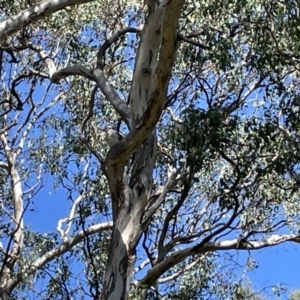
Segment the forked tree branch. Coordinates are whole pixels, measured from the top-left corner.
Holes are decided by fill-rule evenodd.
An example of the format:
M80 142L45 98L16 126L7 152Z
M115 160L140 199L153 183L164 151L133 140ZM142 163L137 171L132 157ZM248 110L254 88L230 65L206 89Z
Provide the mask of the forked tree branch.
M258 240L249 241L237 239L221 241L209 242L203 245L201 243L182 250L177 251L156 265L151 269L147 273L140 281L139 286L152 286L158 279L158 278L168 270L188 257L194 255L217 251L234 250L257 250L269 247L278 245L284 242L290 241L291 242L300 243L300 235L286 234L288 235L272 235L264 239Z
M107 39L99 49L98 53L97 54L97 68L101 69L102 70L104 66L105 53L108 48L119 39L119 38L127 33L136 33L141 32L142 28L142 26L141 26L137 28L129 27L123 28L114 33L111 37Z
M6 285L0 289L0 295L7 291L11 290L16 286L23 280L34 273L48 263L53 260L57 257L59 257L71 249L76 245L82 241L89 236L103 231L108 230L113 228L113 222L107 222L91 226L83 231L83 230L78 233L73 237L68 239L59 246L54 249L49 251L32 263L30 268L26 270L26 276L24 273L20 273L15 276L12 279L8 280Z
M61 79L64 79L68 77L69 76L79 75L92 81L96 82L96 79L93 73L93 71L81 65L72 65L74 66L69 66L62 69L61 69L53 74L51 78L52 82L58 83Z
M127 105L119 96L112 86L108 81L101 69L97 69L93 71L83 66L79 65L72 65L74 66L69 66L58 71L53 74L51 80L57 84L60 80L65 78L69 76L79 75L97 83L102 92L106 97L107 99L113 106L127 125L131 124L131 116L130 111Z
M175 48L177 32L177 23L184 1L185 0L174 0L168 2L164 7L160 7L156 9L164 9L163 19L161 25L161 36L156 38L161 38L161 46L159 56L155 70L153 88L148 106L136 127L131 130L130 134L125 137L116 147L112 147L107 156L108 168L111 172L108 171L111 175L110 179L111 187L118 184L115 178L119 178L119 176L122 171L122 165L134 151L147 137L154 129L159 119L164 108L168 86L175 55ZM146 23L143 30L148 30L148 24Z

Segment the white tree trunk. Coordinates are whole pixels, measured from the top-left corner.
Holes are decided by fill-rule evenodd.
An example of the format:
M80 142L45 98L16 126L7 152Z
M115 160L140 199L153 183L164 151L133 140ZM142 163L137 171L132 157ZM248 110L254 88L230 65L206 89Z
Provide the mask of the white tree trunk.
M135 253L137 245L142 233L141 225L146 206L151 196L152 184L152 176L156 158L156 151L157 145L156 140L155 127L164 108L167 90L174 59L178 19L184 0L174 0L170 1L154 1L149 7L149 14L141 35L141 39L135 65L132 85L130 93L131 125L131 132L116 149L111 149L107 156L107 172L113 201L115 225L110 250L109 258L103 284L102 300L126 300L128 297L135 259ZM133 159L128 178L124 169L124 163L132 153Z

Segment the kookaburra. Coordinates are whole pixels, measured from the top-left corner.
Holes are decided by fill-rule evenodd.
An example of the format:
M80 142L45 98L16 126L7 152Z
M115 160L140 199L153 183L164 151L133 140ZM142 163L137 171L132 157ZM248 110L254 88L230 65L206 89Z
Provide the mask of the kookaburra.
M122 138L122 136L111 126L106 126L105 131L105 139L110 149L112 147L119 142Z

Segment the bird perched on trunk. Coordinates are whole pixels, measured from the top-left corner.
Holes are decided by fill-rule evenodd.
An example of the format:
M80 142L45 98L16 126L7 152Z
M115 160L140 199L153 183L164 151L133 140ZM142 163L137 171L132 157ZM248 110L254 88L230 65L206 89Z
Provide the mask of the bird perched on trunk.
M110 148L117 144L122 138L122 136L111 126L106 126L105 131L105 139L109 147Z

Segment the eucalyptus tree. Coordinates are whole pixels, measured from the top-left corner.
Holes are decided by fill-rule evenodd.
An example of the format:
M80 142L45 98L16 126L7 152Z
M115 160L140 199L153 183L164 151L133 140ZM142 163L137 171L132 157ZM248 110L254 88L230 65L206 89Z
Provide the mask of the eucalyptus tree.
M2 299L19 299L30 292L40 299L122 299L163 298L170 294L175 299L212 299L212 294L221 299L234 295L233 285L227 284L216 262L217 255L229 251L249 251L275 246L284 242L299 242L299 108L299 51L300 43L298 5L297 1L246 0L226 1L150 0L145 3L138 1L80 1L70 0L22 1L5 1L0 10L1 104L1 247L0 292ZM64 218L57 220L57 232L35 232L25 221L32 211L42 189L47 182L54 182L54 188L65 191L65 201L70 203L70 213ZM106 126L112 126L124 137L109 147L105 135ZM43 279L47 288L40 286Z
M248 285L237 285L235 289L235 293L233 295L233 299L236 300L248 299L249 300L264 300L268 298L263 297L260 293L254 292L248 282Z
M295 291L291 293L290 299L292 300L296 300L300 298L300 292L299 291Z

